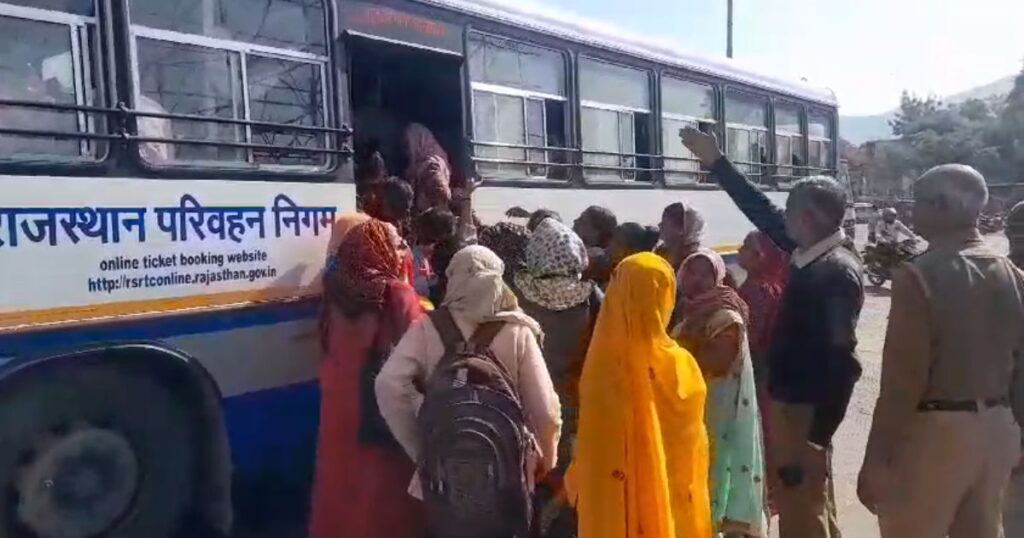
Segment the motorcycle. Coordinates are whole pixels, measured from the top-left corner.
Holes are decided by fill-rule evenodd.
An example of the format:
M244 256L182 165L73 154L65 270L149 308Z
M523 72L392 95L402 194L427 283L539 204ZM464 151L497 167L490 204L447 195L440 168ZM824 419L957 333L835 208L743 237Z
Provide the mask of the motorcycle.
M872 285L880 287L892 278L892 270L900 264L917 254L917 240L909 239L897 244L882 243L868 244L863 252L864 272L868 280Z

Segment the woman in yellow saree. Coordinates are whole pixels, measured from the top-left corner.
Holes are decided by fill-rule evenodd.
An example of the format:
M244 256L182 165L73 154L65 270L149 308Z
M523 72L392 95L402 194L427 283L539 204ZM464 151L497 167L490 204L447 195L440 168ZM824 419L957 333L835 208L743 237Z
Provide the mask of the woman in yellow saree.
M709 446L704 421L706 388L696 360L665 333L675 296L675 277L669 264L653 253L640 253L623 260L615 270L597 321L580 382L580 417L574 458L567 477L567 494L578 510L579 538L710 538L712 528L708 487Z

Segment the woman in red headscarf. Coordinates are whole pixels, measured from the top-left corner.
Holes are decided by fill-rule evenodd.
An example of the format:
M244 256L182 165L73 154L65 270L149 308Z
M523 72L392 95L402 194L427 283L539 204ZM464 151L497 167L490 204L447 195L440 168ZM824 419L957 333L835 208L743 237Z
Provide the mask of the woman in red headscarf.
M787 254L776 246L765 234L755 231L748 235L738 253L738 263L747 273L747 278L739 289L739 294L749 307L749 342L757 387L757 396L761 410L767 409L770 401L767 392L767 359L780 302L786 283L786 275L789 262ZM762 417L762 425L765 439L770 439L771 427L769 417L766 412ZM775 488L775 478L770 472L767 478L769 507L772 505L772 493ZM766 443L766 468L773 468L771 462L772 455L769 450L770 443Z
M400 538L421 536L424 520L421 504L407 493L407 487L416 467L391 435L377 409L373 383L380 366L409 326L424 314L412 287L402 281L402 259L398 251L401 241L393 227L380 221L372 219L356 225L347 232L337 248L336 262L324 276L324 307L321 321L323 357L319 370L321 394L321 415L309 530L310 538Z
M739 293L750 308L750 347L759 383L766 378L764 369L778 308L786 282L786 274L789 261L787 254L776 246L765 234L755 231L748 235L738 252L738 263L747 273L747 278L739 289Z

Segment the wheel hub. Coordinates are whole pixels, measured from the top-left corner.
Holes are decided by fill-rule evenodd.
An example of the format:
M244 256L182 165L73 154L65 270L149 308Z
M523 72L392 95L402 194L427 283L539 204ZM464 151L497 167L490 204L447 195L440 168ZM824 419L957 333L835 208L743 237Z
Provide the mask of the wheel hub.
M116 524L130 509L139 485L139 466L131 444L121 435L113 431L91 427L81 427L63 435L51 437L36 450L34 455L20 471L13 487L20 497L16 508L19 522L41 538L82 538L99 534Z

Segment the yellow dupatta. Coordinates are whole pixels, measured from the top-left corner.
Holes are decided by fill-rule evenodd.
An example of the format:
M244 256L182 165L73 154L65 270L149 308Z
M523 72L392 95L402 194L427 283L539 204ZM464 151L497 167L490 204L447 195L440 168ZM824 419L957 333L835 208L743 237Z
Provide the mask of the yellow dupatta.
M580 538L710 538L712 529L708 488L709 445L704 424L705 384L696 360L666 334L665 328L674 303L676 279L669 264L653 253L641 253L625 259L615 270L597 322L580 381L580 418L574 458L566 479L567 495L577 506Z

